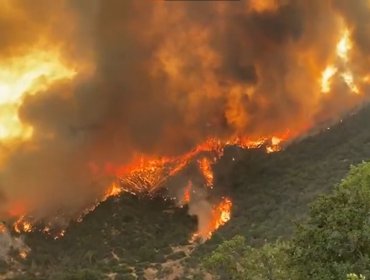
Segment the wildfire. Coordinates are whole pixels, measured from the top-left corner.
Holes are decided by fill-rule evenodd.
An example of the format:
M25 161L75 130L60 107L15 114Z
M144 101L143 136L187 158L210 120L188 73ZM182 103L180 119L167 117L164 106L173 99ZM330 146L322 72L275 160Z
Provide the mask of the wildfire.
M183 170L193 161L197 162L200 171L204 179L205 187L209 188L213 188L213 184L214 176L212 168L212 163L222 156L226 145L235 145L245 149L255 148L259 148L266 144L266 152L275 152L281 149L281 143L289 137L287 133L282 137L261 138L257 140L252 140L248 138L236 138L227 141L223 141L212 138L199 145L189 152L177 157L166 157L156 158L141 156L136 157L132 162L126 165L115 167L108 163L104 168L104 173L117 178L106 189L101 198L96 203L89 207L84 209L75 221L81 222L86 215L95 210L97 206L111 197L119 196L124 192L128 192L136 195L141 194L149 195L157 190L165 183L167 179L175 175ZM223 198L221 202L213 207L212 212L212 218L207 227L206 233L202 230L193 236L204 239L211 237L212 233L229 220L232 204L231 200L227 198ZM27 233L36 230L52 236L56 239L62 238L65 234L65 229L56 231L51 224L48 224L41 229L36 228L31 217L22 214L13 225L15 232L19 233L23 232ZM182 205L189 204L192 198L193 186L191 180L189 180L181 200ZM96 169L96 166L92 165L92 169ZM18 205L17 209L24 209Z
M280 143L288 139L291 135L286 134L282 137L278 137L274 136L270 138L266 137L255 140L247 138L236 137L230 140L223 141L218 139L212 138L207 140L199 145L189 152L179 156L173 157L161 157L159 158L142 156L137 156L131 163L120 166L114 166L108 163L105 167L103 172L108 175L119 178L124 191L134 193L150 193L154 192L164 184L167 179L177 174L186 168L192 161L196 160L200 170L205 180L206 185L211 188L213 185L213 173L211 164L222 156L226 146L238 146L245 149L259 148L266 144L266 152L275 152L281 150ZM105 199L110 196L112 186L110 186L106 192ZM270 140L271 144L268 144Z
M270 153L280 151L281 149L281 143L291 137L291 133L289 131L279 136L265 137L254 140L246 137L237 137L224 141L218 139L212 138L199 145L189 152L177 157L165 157L157 158L141 156L137 156L132 162L126 165L116 167L107 163L103 171L108 174L114 176L119 179L108 187L101 201L92 207L83 212L77 221L82 221L82 218L88 213L94 210L101 202L106 200L110 197L119 195L123 192L128 192L134 194L139 194L144 193L149 195L157 190L171 177L185 169L192 161L196 161L207 188L213 188L214 180L214 176L212 168L212 163L219 159L223 154L225 146L231 145L240 147L246 149L259 148L266 145L266 152ZM211 237L212 233L229 220L232 204L231 200L227 198L223 198L221 202L212 209L212 218L207 227L206 233L202 230L194 235L194 238L200 237L204 240ZM184 190L183 196L180 200L182 205L190 203L193 190L193 186L190 180Z
M102 202L127 192L137 195L175 195L180 205L188 204L189 208L198 201L206 202L204 207L211 218L206 228L200 227L195 235L205 239L230 219L232 202L229 198L216 199L214 167L228 145L247 149L264 149L268 153L278 152L290 140L320 123L349 111L364 99L354 95L353 100L342 95L343 89L352 95L361 93L363 83L370 83L370 76L361 60L367 61L363 50L356 50L367 34L362 21L354 21L355 15L364 5L354 6L353 14L342 11L345 5L320 1L309 4L302 1L296 4L275 0L251 0L239 7L217 4L206 11L206 18L212 19L212 24L205 25L202 16L189 14L191 5L156 5L131 3L126 7L135 10L123 19L110 12L122 8L119 0L92 6L81 14L80 8L65 1L57 6L45 4L42 10L50 17L38 17L39 10L30 9L25 3L11 4L8 0L1 4L5 32L0 64L0 161L7 168L1 169L1 181L7 203L2 206L1 213L7 218L16 220L13 226L15 233L38 231L57 238L64 237L65 229L54 225L56 219L46 210L60 211L66 220L72 218L80 221ZM72 86L60 87L60 92L67 92L68 98L59 99L31 100L30 95L41 94L57 82L75 78L76 70L85 78ZM163 188L171 188L174 176L192 175L195 170L197 181L190 178L186 187L162 193ZM193 143L192 149L179 155L171 155L176 145L183 147ZM29 29L37 36L23 36L23 23L30 23ZM55 186L59 190L53 200L43 203ZM65 58L78 59L77 68L71 66ZM60 188L65 180L73 180L69 188ZM79 199L70 203L70 198L79 193ZM131 38L133 43L127 44L120 38ZM22 118L21 109L29 119L29 124ZM288 128L292 129L292 133L278 134ZM150 151L161 150L161 156ZM319 21L313 21L318 12ZM192 40L192 48L186 46ZM0 226L0 233L4 231L4 226ZM334 87L339 93L331 92ZM54 111L61 104L61 110ZM86 172L86 164L91 168Z
M47 89L52 83L58 80L72 78L75 74L75 72L63 65L57 54L45 51L34 51L22 57L13 58L7 61L1 61L0 66L0 142L15 139L26 139L32 136L32 127L22 123L18 116L18 110L25 96L35 94L40 91Z

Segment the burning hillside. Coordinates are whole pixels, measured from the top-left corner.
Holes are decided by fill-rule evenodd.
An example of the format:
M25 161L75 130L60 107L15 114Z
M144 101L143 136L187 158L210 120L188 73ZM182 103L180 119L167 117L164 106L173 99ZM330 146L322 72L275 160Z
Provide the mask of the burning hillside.
M213 231L230 219L232 201L226 196L214 196L211 190L216 186L212 166L221 157L226 146L235 145L246 149L265 146L267 152L278 152L284 144L326 121L332 121L366 101L370 75L367 65L370 50L368 21L370 10L369 1L322 0L306 1L284 0L213 2L181 1L107 1L63 0L56 4L46 0L33 1L29 0L5 0L0 3L0 33L3 43L0 47L0 218L15 221L14 229L18 232L35 230L35 224L42 223L41 231L61 237L70 219L80 219L102 201L125 192L152 196L163 188L172 189L168 198L174 199L179 206L189 204L189 214L198 215L199 229L195 235L207 239ZM168 183L174 176L185 177L180 184ZM195 172L186 171L196 166ZM193 179L200 175L202 180Z

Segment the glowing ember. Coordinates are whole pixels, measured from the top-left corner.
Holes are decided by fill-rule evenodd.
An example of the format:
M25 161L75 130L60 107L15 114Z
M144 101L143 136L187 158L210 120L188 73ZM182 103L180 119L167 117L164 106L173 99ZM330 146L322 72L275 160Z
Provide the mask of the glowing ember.
M28 252L24 251L20 251L19 254L19 255L22 259L26 259L28 255Z
M184 190L184 195L182 201L183 204L188 204L190 202L191 198L192 184L190 180Z
M1 234L5 233L7 229L6 228L4 224L2 223L0 223L0 234Z
M198 160L198 162L199 168L205 180L206 186L210 188L213 188L213 183L214 177L210 160L208 158L204 157L202 159Z
M32 224L28 221L27 221L25 216L21 216L14 224L14 229L17 233L26 232L31 232L33 229Z
M60 238L64 237L64 236L66 232L65 230L62 230L54 236L54 240L60 239Z

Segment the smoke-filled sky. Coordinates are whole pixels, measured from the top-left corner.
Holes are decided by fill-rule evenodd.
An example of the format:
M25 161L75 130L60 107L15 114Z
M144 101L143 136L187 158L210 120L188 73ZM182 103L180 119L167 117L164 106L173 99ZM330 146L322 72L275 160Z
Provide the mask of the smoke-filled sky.
M269 0L213 1L93 0L0 0L0 217L19 215L31 208L45 214L60 207L71 214L98 198L110 179L105 177L104 166L126 164L137 154L156 156L170 156L182 154L213 136L224 140L240 136L258 138L284 134L297 136L324 122L338 118L366 100L370 78L368 71L370 52L370 2L366 0Z

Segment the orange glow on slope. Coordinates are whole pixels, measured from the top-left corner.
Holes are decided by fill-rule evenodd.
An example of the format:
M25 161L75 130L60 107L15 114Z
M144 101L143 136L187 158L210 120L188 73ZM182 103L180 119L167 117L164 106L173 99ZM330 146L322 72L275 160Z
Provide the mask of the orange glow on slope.
M44 51L34 51L24 56L13 58L0 62L0 142L16 139L26 139L32 137L32 127L22 123L18 116L18 110L22 103L24 98L28 95L36 94L38 92L47 89L53 83L58 80L72 78L76 73L72 70L67 68L62 62L56 53Z

